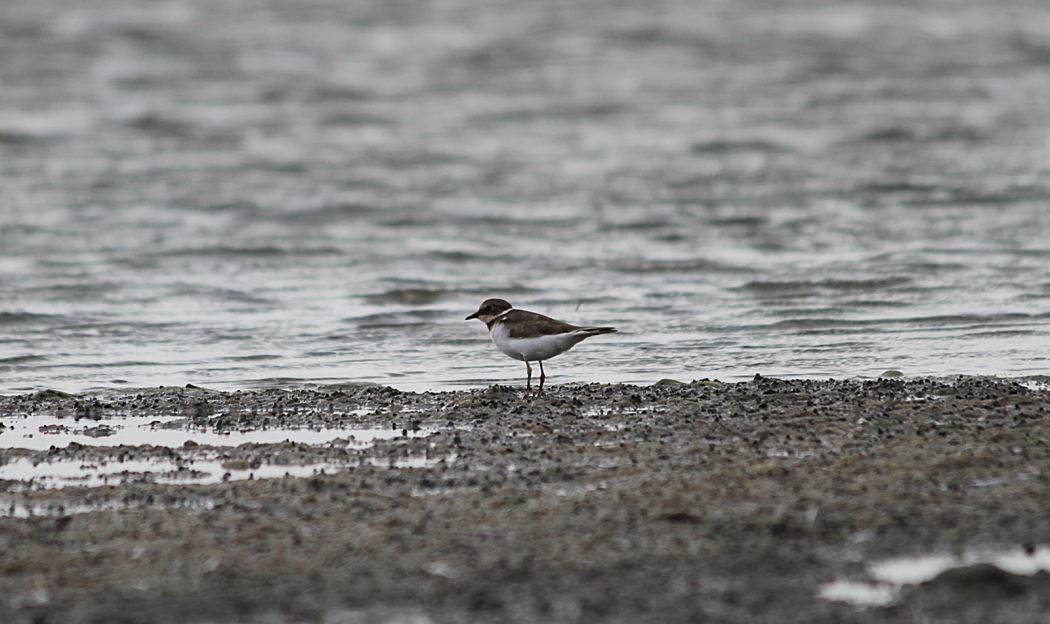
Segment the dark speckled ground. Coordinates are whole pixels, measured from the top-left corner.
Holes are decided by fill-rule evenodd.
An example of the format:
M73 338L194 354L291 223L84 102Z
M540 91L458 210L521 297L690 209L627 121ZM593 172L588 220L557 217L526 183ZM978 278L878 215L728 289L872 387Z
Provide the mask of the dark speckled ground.
M160 389L139 394L84 396L31 395L0 398L1 414L46 413L106 417L179 413L208 426L246 428L310 423L438 429L430 437L400 438L351 452L339 446L248 445L227 451L229 458L265 463L344 462L339 473L311 478L243 481L204 486L129 483L114 487L21 491L17 482L0 484L9 502L98 510L0 521L0 622L230 621L363 622L1038 622L1050 613L1050 577L973 573L952 575L904 592L896 605L865 610L817 598L820 585L837 578L863 578L864 563L898 555L1050 543L1048 394L1003 379L963 378L944 383L932 380L704 382L643 386L557 386L543 399L523 400L517 390L498 387L474 392L411 394L373 386L222 394L198 389ZM92 457L116 451L85 447L40 452L37 458ZM391 468L388 460L424 455L436 460L424 468ZM137 447L118 451L136 457L190 451Z

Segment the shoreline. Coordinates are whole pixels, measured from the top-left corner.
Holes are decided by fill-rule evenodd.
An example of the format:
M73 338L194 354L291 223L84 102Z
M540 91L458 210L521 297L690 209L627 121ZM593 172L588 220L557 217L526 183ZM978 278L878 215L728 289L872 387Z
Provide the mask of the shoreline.
M364 387L387 388L406 394L449 393L482 391L495 387L524 389L524 374L517 374L517 369L504 361L508 373L501 377L470 379L435 385L425 380L406 382L386 378L362 381L345 381L344 377L320 378L273 377L225 381L210 380L202 381L187 377L154 380L162 383L135 383L123 381L106 385L67 387L51 385L0 390L0 398L10 399L41 394L53 394L71 397L129 395L154 392L158 390L196 389L225 394L301 390L323 392L348 391ZM1021 383L1044 384L1050 389L1050 374L1030 371L1004 371L992 373L973 373L945 372L936 373L910 372L881 368L874 371L833 373L758 373L759 378L800 381L872 382L881 380L926 381L953 383L958 380L983 379ZM703 383L737 384L753 381L757 373L742 370L736 373L724 374L713 377L710 372L699 372L700 376L664 377L653 375L624 380L620 378L576 380L571 376L549 375L550 387L575 387L589 385L645 387L652 385Z
M822 380L759 378L746 382L669 382L647 386L589 384L552 386L543 398L523 400L520 389L499 386L473 391L409 393L379 386L225 392L190 387L64 396L58 392L0 397L2 416L45 414L108 420L136 416L172 416L165 428L241 432L276 428L385 429L402 433L364 446L339 438L327 444L272 443L237 446L75 446L34 452L1 450L3 461L167 461L189 465L209 453L233 474L269 466L325 465L325 473L297 478L247 479L204 484L162 483L148 475L101 487L29 488L17 481L0 481L0 500L42 510L33 517L0 517L0 620L15 622L149 621L572 622L692 621L759 622L1036 621L1050 612L1050 574L992 572L975 564L954 568L924 584L899 588L887 604L867 608L820 598L821 587L840 579L872 584L870 564L896 557L987 549L1034 548L1050 544L1050 392L1001 378Z

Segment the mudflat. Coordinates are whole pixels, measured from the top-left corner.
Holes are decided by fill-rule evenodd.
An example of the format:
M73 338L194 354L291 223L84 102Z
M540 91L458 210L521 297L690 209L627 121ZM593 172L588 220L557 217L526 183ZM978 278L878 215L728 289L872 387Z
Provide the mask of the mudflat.
M320 444L250 442L234 447L196 444L113 446L73 444L41 450L0 449L3 466L66 463L140 466L154 460L179 467L165 477L131 468L101 485L44 487L19 477L0 482L0 622L352 622L357 623L626 622L1045 622L1050 615L1050 575L1038 565L1050 542L1050 393L1033 384L993 378L838 380L784 380L756 377L753 381L554 386L541 398L523 398L520 388L415 394L370 385L224 393L190 387L69 396L51 392L0 398L2 422L45 416L101 427L132 417L158 417L158 432L237 432L299 428L391 431L367 446L340 437ZM897 583L872 573L878 563L926 555L955 561L923 577ZM215 482L193 480L193 463L204 456L229 471ZM1007 551L1034 564L1022 571L975 555ZM265 470L303 474L303 465L317 467L308 476L255 478Z

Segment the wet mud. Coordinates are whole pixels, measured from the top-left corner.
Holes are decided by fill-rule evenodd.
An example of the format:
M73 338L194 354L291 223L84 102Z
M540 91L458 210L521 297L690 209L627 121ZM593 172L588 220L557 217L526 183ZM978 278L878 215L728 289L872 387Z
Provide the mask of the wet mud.
M865 582L872 561L1001 547L1036 553L1050 541L1050 392L1014 381L988 378L845 381L756 379L742 383L666 381L652 386L580 385L550 387L543 398L524 398L519 387L418 395L370 385L223 393L193 387L72 396L55 393L0 397L3 423L31 416L56 416L81 426L156 416L162 429L248 432L269 428L382 429L395 432L365 445L341 438L317 445L289 442L232 446L101 446L78 444L41 450L0 449L1 462L82 462L86 465L162 460L178 467L206 457L228 469L232 477L202 484L133 471L95 487L41 487L20 478L0 482L0 622L480 622L1041 622L1050 614L1050 572L1019 574L984 563L951 568L922 583L906 585L880 604L867 606L821 597L821 588L834 581ZM275 467L319 466L308 476L257 478L251 471Z

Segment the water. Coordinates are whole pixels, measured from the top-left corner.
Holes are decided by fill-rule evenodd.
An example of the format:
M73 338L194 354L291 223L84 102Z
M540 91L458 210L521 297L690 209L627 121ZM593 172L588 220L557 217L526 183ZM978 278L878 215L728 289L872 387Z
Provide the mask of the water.
M65 487L93 487L141 482L191 484L210 484L234 480L313 476L321 472L337 472L355 464L326 462L298 464L253 463L241 460L231 462L223 449L248 444L279 444L286 443L335 446L360 451L383 441L427 437L437 430L431 427L418 428L411 431L395 428L273 428L238 431L222 431L191 425L185 418L170 415L128 416L95 421L35 414L21 417L11 416L0 418L0 458L4 449L45 450L70 446L116 448L111 456L69 459L12 456L0 465L0 482L10 481L10 486L0 489L7 494ZM430 452L402 457L379 457L355 458L354 463L366 462L375 466L404 469L425 468L456 461L456 453L430 456ZM66 513L66 507L30 506L16 503L0 495L0 517L7 516L45 515L57 510ZM179 455L133 459L126 458L126 448L144 445L180 449Z
M0 478L17 483L4 488L10 493L69 487L94 487L142 482L169 484L213 484L235 480L314 476L326 472L336 472L347 466L337 464L314 464L298 465L266 464L255 467L230 467L223 462L193 459L176 461L162 459L94 462L74 460L61 460L49 462L38 462L22 459L0 466ZM9 515L26 515L17 510ZM33 515L46 515L42 510ZM6 506L0 500L0 508Z
M819 596L827 600L846 602L863 607L888 605L894 603L902 587L906 585L918 585L932 580L942 573L955 568L984 564L992 565L1008 573L1016 575L1032 575L1042 572L1050 572L1050 547L1032 547L1028 548L986 549L968 550L958 554L933 554L895 558L867 565L871 581L838 580L826 583L818 591Z
M203 445L235 447L244 444L279 444L286 441L298 444L322 445L340 440L352 447L368 447L379 441L411 437L424 437L434 433L434 429L424 427L410 431L397 428L322 428L312 429L270 428L241 431L209 430L179 422L164 428L166 422L185 420L177 416L131 416L95 421L81 421L40 414L23 417L5 417L0 428L0 449L13 448L44 450L54 447L62 448L74 443L86 446L103 446L107 447L149 445L173 448L183 447L188 441Z
M889 368L909 374L1046 374L1050 340L1050 47L1046 2L854 3L729 1L587 2L203 2L13 0L0 13L0 393L193 383L224 388L367 380L419 391L523 381L524 367L496 352L479 323L461 320L486 296L502 296L523 307L580 323L617 325L622 333L592 339L546 366L551 381L652 381L662 378L876 375Z
M270 479L290 477L304 477L341 472L356 464L323 462L308 464L263 464L250 466L245 462L231 462L216 458L212 455L181 457L177 460L162 458L143 460L112 459L100 460L61 460L41 461L30 459L16 459L0 466L0 480L12 482L5 487L5 494L71 487L94 487L145 482L167 484L209 484L250 479ZM431 457L420 455L397 459L369 458L368 464L379 467L395 469L418 469L454 463L457 455ZM0 497L0 516L48 515L49 511L45 505L35 510ZM92 511L93 507L83 507L82 511Z

